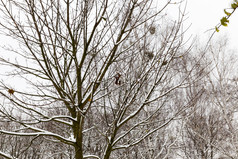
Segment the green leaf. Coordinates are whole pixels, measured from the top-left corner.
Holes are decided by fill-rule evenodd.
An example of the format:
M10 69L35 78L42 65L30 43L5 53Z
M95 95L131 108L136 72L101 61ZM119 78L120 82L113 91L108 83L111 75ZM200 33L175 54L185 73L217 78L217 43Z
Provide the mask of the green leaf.
M220 32L219 31L218 27L215 27L216 32Z
M230 14L232 13L227 12L225 8L224 10L224 13L228 16L232 15Z
M226 24L230 22L229 21L226 17L224 17L219 21L221 21L221 25L226 26L228 25Z
M235 9L238 7L238 3L236 2L237 3L232 3L231 6L234 10Z

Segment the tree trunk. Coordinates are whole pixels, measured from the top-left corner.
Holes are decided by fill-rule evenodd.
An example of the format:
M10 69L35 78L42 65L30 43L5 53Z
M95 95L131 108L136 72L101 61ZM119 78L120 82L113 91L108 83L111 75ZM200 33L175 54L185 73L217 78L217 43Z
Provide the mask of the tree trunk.
M109 159L110 156L112 151L112 147L111 144L108 144L105 154L104 159Z
M107 142L109 142L106 149L104 156L104 159L109 159L110 156L112 151L112 144L114 141L115 137L117 133L118 127L117 128L115 124L115 127L111 136L110 140Z
M76 142L74 146L75 152L75 159L83 159L83 135L82 133L84 120L82 116L79 113L78 116L78 121L73 123L74 137L75 135Z

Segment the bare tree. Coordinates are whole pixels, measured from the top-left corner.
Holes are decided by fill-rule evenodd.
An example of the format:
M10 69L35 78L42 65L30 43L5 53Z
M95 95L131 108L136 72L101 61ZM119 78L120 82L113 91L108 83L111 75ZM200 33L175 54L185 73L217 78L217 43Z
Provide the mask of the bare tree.
M189 85L188 93L188 97L194 94L196 94L200 87L204 90L201 96L192 108L187 110L184 117L184 127L181 135L181 139L179 144L184 158L202 158L206 159L221 158L237 158L236 145L237 138L236 137L237 132L236 127L237 127L236 116L236 108L235 104L237 99L236 90L237 90L236 85L236 56L232 55L230 51L227 47L227 38L210 43L209 51L207 51L209 56L206 56L206 60L211 61L204 64L210 63L210 66L205 69L202 74L207 76L193 85Z
M38 0L5 1L1 0L1 13L3 17L0 23L4 34L16 40L19 44L18 48L13 47L8 49L18 60L1 57L1 63L15 69L9 74L17 80L21 79L25 80L28 89L15 89L6 81L2 81L0 93L5 102L1 104L0 114L10 123L15 124L16 128L0 130L2 134L29 138L28 147L34 143L36 138L44 139L48 151L47 155L43 154L43 158L51 157L60 158L119 158L126 154L132 158L136 157L141 158L149 155L153 158L167 157L171 154L170 147L174 142L166 135L158 136L160 131L165 131L171 122L178 118L181 113L193 105L193 99L178 103L176 98L173 98L172 93L182 89L198 79L199 75L193 73L196 63L190 63L189 67L183 67L191 47L184 48L184 43L182 25L186 13L182 12L177 22L163 18L163 10L172 2L168 0L160 10L153 8L156 2L135 0L119 1L106 1L92 0L87 1L71 0ZM153 139L158 140L157 144L152 144L154 152L150 154L146 153L145 148ZM6 157L9 151L0 154ZM18 156L13 154L9 158Z
M236 119L237 113L237 105L236 107L237 99L237 74L236 70L237 66L237 57L232 50L229 50L227 40L226 38L223 39L216 42L218 47L210 47L210 50L213 56L214 68L213 74L210 75L210 82L212 94L212 102L215 108L220 111L220 116L224 122L223 126L224 131L223 135L223 140L218 141L220 153L231 158L238 158L237 149L237 139L238 141L237 134L237 123Z

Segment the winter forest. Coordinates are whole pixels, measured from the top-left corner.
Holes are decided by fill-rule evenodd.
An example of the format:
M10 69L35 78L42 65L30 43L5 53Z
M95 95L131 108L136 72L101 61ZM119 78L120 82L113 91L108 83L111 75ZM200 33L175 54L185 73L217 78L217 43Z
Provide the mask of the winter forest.
M218 34L219 28L225 26L229 21L228 19L238 6L238 2L234 0L232 13L224 12L226 18L208 34L208 40L203 43L197 38L191 37L188 32L189 28L185 23L187 18L186 1L165 0L161 1L153 0L0 0L0 36L11 40L10 45L1 44L0 65L1 69L0 82L0 159L171 159L238 159L238 108L237 104L238 96L237 51L229 49L226 38L214 38L213 34ZM178 12L177 19L172 19L165 11L173 4Z

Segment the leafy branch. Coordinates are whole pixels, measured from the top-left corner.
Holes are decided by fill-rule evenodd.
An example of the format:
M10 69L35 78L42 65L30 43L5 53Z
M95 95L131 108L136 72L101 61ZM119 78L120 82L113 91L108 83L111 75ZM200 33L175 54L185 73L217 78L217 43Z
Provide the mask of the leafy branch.
M238 0L234 0L234 2L232 3L230 8L224 9L224 12L226 16L222 17L219 24L216 26L215 27L216 32L219 32L219 28L222 26L228 26L229 20L229 18L233 15L231 14L235 14L234 13L238 7ZM232 11L230 12L226 11L229 10L228 9Z

